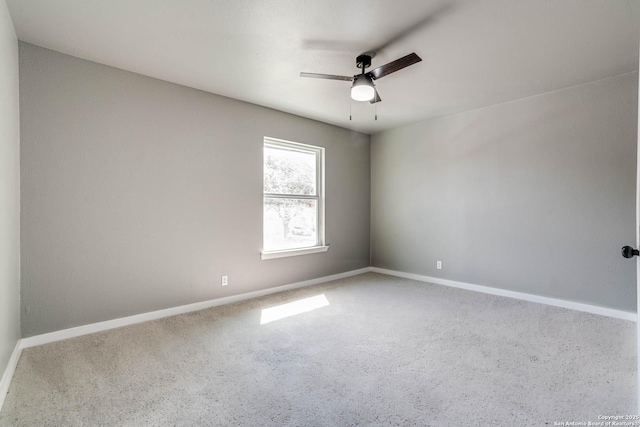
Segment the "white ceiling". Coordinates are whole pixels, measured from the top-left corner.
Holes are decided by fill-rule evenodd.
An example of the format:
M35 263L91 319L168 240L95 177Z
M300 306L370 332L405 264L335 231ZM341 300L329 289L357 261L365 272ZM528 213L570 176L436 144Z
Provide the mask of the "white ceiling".
M473 1L419 0L137 0L7 0L19 40L101 63L367 133L374 133L400 125L477 108L637 70L640 21L640 1L634 0L491 0ZM300 71L346 75L356 74L355 56L380 45L436 11L435 18L380 51L373 60L373 68L415 51L424 61L375 82L383 101L377 105L378 120L374 121L374 107L368 103L349 102L349 82L300 78ZM349 120L350 104L353 109L353 121Z

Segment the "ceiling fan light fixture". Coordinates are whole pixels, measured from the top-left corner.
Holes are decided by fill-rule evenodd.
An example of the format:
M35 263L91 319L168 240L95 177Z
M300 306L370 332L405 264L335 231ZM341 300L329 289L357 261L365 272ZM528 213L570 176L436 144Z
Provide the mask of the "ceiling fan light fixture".
M351 98L356 101L371 101L375 95L375 91L372 79L366 75L363 74L356 77L353 83L351 90Z
M335 80L348 81L352 81L351 96L352 99L358 101L369 101L372 105L382 101L375 88L374 81L412 65L422 61L422 60L415 52L381 66L369 72L365 73L365 68L371 64L371 55L367 54L362 54L356 58L356 63L361 70L361 74L355 75L352 77L347 76L301 72L299 76L306 77Z

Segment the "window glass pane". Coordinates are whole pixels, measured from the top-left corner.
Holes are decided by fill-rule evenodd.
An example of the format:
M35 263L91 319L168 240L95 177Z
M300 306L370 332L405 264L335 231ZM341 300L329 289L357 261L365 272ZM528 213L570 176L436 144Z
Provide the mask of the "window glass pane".
M303 152L266 146L264 149L264 192L274 194L317 195L316 184L316 152Z
M264 251L289 249L316 246L318 244L317 235L317 200L301 199L288 199L264 197Z

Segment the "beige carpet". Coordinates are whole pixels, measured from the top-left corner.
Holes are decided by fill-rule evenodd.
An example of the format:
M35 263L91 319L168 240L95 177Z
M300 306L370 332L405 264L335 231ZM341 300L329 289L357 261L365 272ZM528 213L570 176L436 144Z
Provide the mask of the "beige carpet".
M371 425L382 426L553 425L554 421L598 421L598 416L636 413L635 323L525 302L370 273L330 283L27 349L23 352L0 418L1 426L123 425L128 426L342 426ZM313 296L312 302L323 302L323 295L329 305L261 325L262 310Z

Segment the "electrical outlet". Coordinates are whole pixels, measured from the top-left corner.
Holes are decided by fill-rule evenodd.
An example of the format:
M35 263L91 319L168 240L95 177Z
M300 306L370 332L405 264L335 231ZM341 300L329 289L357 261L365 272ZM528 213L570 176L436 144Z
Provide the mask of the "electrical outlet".
M223 275L221 278L221 285L224 286L228 285L228 277L227 275Z
M436 265L437 269L442 269L442 261L438 260Z

